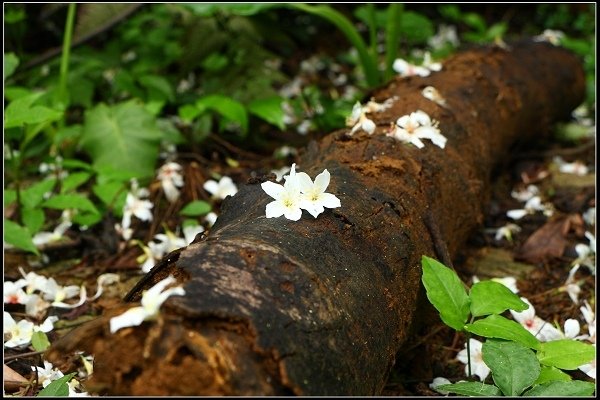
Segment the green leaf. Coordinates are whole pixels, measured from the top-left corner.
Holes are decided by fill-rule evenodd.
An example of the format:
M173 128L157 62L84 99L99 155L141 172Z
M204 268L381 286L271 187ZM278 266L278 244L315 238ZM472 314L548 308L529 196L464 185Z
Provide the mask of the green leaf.
M441 385L436 388L437 389L460 395L467 396L473 396L494 397L501 396L501 392L498 387L480 382L456 382L458 383L451 384Z
M28 208L34 208L38 206L44 199L44 195L52 191L56 183L56 179L54 178L43 180L32 185L26 189L21 193L21 201L24 206Z
M425 15L412 11L405 11L400 16L399 30L402 39L414 44L426 43L429 38L435 34L434 28L432 23Z
M21 226L14 222L6 219L4 219L4 241L14 246L23 250L29 251L39 256L39 253L32 241L32 235L26 227Z
M540 373L540 365L533 351L526 347L516 342L504 341L489 339L483 344L482 351L482 358L486 365L490 368L494 382L500 389L505 396L518 396L537 379Z
M189 123L193 121L196 117L202 113L203 111L194 105L188 104L187 104L178 108L178 114L181 119L185 122Z
M31 233L35 233L39 231L43 225L45 220L45 215L42 209L37 208L33 208L22 207L21 213L22 221Z
M554 366L561 369L572 370L576 369L580 366L591 362L595 357L595 348L590 344L584 343L570 339L562 339L541 343L541 348L537 354L540 363L549 366Z
M246 110L243 104L229 97L220 95L209 95L199 99L196 103L196 106L200 109L210 109L215 111L230 121L234 122L239 124L243 132L246 133L248 129L248 118Z
M484 319L478 320L471 324L465 325L465 330L480 336L491 338L495 338L515 341L527 347L537 350L539 350L541 345L538 339L517 322L508 319L499 315L490 315Z
M458 331L462 331L469 315L469 299L465 289L459 277L454 271L435 260L423 255L422 260L423 273L422 280L426 290L428 299L439 312L441 318L445 324Z
M212 208L210 204L204 201L195 200L189 203L181 209L180 214L186 216L199 216L204 215L210 212Z
M45 351L50 345L50 343L47 336L44 332L40 331L34 331L32 337L31 341L33 348L37 351Z
M537 385L552 381L569 381L572 379L571 376L562 371L556 367L542 366L540 374L537 379L534 383L534 385Z
M284 118L285 114L282 105L283 99L277 96L266 99L253 101L248 104L248 111L266 121L276 126L281 130L285 129Z
M99 213L95 206L88 198L81 194L77 193L71 194L62 194L54 196L47 200L43 205L45 207L63 210L71 208L84 211L87 211L98 214Z
M126 188L124 182L109 182L102 184L97 184L92 187L93 192L104 204L108 206L112 205L116 197L119 193L126 192Z
M590 382L580 381L576 380L574 381L565 382L559 381L553 381L534 386L534 387L523 394L523 396L550 397L581 396L593 396L595 389L595 384Z
M154 75L148 75L137 78L141 85L147 89L149 94L149 100L167 100L172 103L175 99L174 91L168 80L163 77Z
M10 189L4 189L4 206L5 208L12 203L16 201L16 190Z
M469 297L471 301L470 308L472 315L476 317L491 314L500 314L508 309L519 311L525 311L529 306L524 302L520 298L504 285L500 283L492 281L481 281L473 285L470 290Z
M68 383L77 373L73 372L53 381L46 387L40 391L37 395L37 397L68 397L69 393L69 388Z
M102 214L98 213L88 212L78 213L72 217L72 221L77 224L81 226L85 226L89 227L94 225L102 220Z
M155 118L140 105L133 101L110 106L102 104L86 112L81 145L93 160L93 164L96 169L109 168L119 171L126 171L140 178L153 176L155 165L158 155L162 133L157 127Z
M4 128L20 127L29 124L29 125L45 123L55 121L61 118L63 114L63 112L39 105L32 105L45 93L37 92L21 97L9 103L5 110L4 120L5 124Z
M92 166L89 164L80 160L74 159L64 159L62 163L63 167L67 169L73 170L76 169L82 169L86 171L92 171Z
M19 64L19 60L17 56L13 53L11 52L12 53L8 53L4 54L4 80L13 74Z
M80 186L86 182L91 178L92 174L88 172L76 172L67 176L63 181L61 187L61 193L65 193L71 190L75 189Z

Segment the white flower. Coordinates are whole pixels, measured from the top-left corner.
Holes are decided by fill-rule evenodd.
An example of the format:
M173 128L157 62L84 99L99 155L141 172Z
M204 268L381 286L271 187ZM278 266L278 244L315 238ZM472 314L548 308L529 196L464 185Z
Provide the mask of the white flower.
M53 330L53 323L59 319L55 316L49 316L42 324L38 326L29 321L24 319L16 322L8 312L4 311L3 320L3 332L5 339L8 338L7 342L4 342L4 346L10 348L23 346L30 344L33 333L37 331L46 332Z
M514 190L511 192L511 196L517 200L522 202L526 202L532 198L533 197L538 195L539 194L539 190L537 186L533 185L528 185L525 189L519 190L521 191Z
M188 245L192 243L192 242L198 234L204 232L204 227L200 225L188 225L183 228L183 234L185 239L186 245Z
M25 304L25 310L26 314L36 318L40 318L43 314L51 305L51 304L43 299L40 295L36 294L30 294L27 298Z
M535 336L542 342L560 339L562 337L560 331L551 324L536 316L534 306L525 298L521 296L521 300L528 304L529 308L521 312L517 312L513 310L510 311L514 319L522 325L526 329Z
M283 167L279 169L272 170L270 171L276 175L276 181L278 182L282 180L284 175L288 173L290 171L290 167L286 166Z
M212 212L209 212L204 218L208 226L208 227L212 227L216 221L218 217L216 213Z
M543 211L546 216L552 215L553 210L550 204L541 202L541 198L538 196L533 196L526 202L523 209L513 209L507 211L507 217L517 220L522 218L527 215L534 214L538 211Z
M588 169L586 165L582 162L577 160L571 163L566 162L559 156L553 157L553 163L557 165L560 172L582 176L586 175L588 173Z
M445 395L449 394L449 392L442 390L438 390L437 388L442 385L451 384L451 381L443 377L437 377L433 379L432 383L428 384L431 389L436 391L441 394Z
M35 234L32 239L33 242L36 247L40 247L47 244L59 241L64 237L64 233L69 229L72 224L70 221L63 221L55 228L53 232L42 231Z
M20 279L16 281L4 281L3 290L4 303L11 304L25 304L28 296L22 288L27 284L24 279Z
M420 110L418 110L409 115L405 115L397 119L396 123L391 132L387 133L387 136L391 136L400 141L412 144L419 148L423 148L425 144L419 139L428 139L441 148L444 148L447 140L440 132L437 121L431 119L428 114Z
M437 89L432 86L427 86L421 92L423 96L424 97L434 102L442 107L447 108L448 108L447 102L446 102L445 98L441 95Z
M470 347L470 357L467 352L467 347L465 342L465 348L458 353L456 358L463 363L466 364L464 373L468 375L469 359L470 359L471 369L472 374L479 376L480 380L484 381L489 374L490 370L483 360L482 355L482 347L483 343L475 339L471 338L469 341Z
M300 206L301 194L295 171L296 164L294 163L291 168L290 173L287 177L283 186L273 182L268 181L261 184L262 189L271 197L276 200L267 204L266 209L266 218L276 218L283 215L290 220L296 221L300 219L302 212Z
M220 199L224 199L228 196L232 196L236 194L238 190L236 186L230 177L225 176L220 179L218 183L213 180L209 180L204 183L203 187L207 192L211 193L214 198Z
M589 245L579 243L575 246L575 250L578 256L573 262L573 265L578 267L582 265L588 267L594 276L596 272L596 259L595 255L596 253L596 249L595 236L590 232L585 231L585 235L588 239L590 243Z
M111 273L106 273L100 275L97 279L97 289L96 294L89 300L94 300L98 298L103 292L105 286L111 285L119 282L121 277L117 274Z
M153 319L157 317L161 306L167 298L173 295L185 295L185 290L180 286L164 289L169 285L177 281L172 275L164 279L142 294L141 306L128 309L124 314L111 318L110 323L110 332L114 333L123 328L140 325L144 321Z
M314 183L308 175L303 172L298 173L297 177L300 186L301 196L300 207L307 210L312 215L316 218L320 213L324 212L324 207L331 208L341 207L341 202L335 195L325 192L330 181L330 174L326 169L316 177Z
M576 273L580 266L577 264L572 267L566 280L564 285L559 288L559 292L567 292L572 301L576 304L578 303L578 297L581 291L579 284L574 280L575 273Z
M160 180L163 190L169 202L174 202L179 198L180 192L178 188L184 186L183 177L181 174L182 168L178 163L173 162L169 162L160 167L158 172L157 179Z
M422 66L432 71L436 72L441 70L442 68L442 64L438 62L433 62L430 52L426 51L424 54L424 58L422 64Z
M37 377L38 383L42 385L45 389L51 382L63 377L65 375L61 371L54 367L53 364L45 360L44 361L44 367L31 366L32 371L37 372Z
M594 206L585 211L582 215L583 218L586 223L587 224L591 226L596 224L596 210L595 206Z
M148 200L142 200L142 198L147 197L149 194L148 190L144 188L138 189L138 185L136 180L133 178L131 182L132 186L131 191L127 193L126 202L123 211L123 216L121 225L123 232L131 227L131 216L135 216L139 219L145 221L150 221L154 218L150 210L154 205Z
M545 29L542 34L533 37L533 40L537 42L548 42L555 46L560 45L561 41L564 37L564 32L557 30Z
M393 70L397 72L401 77L418 76L425 77L430 75L431 71L427 68L421 66L417 66L410 63L403 59L399 58L393 62Z
M42 291L46 285L48 280L45 276L39 275L32 271L26 274L22 267L18 267L20 272L24 278L26 289L26 294L31 294L37 290Z
M499 241L503 238L507 238L505 239L512 242L512 237L513 233L520 232L521 228L517 225L512 223L509 223L497 229L491 229L492 232L495 232L495 240Z
M595 331L596 324L596 320L594 311L591 307L587 300L584 300L584 306L580 307L580 310L588 326L588 331L589 335L588 340L595 344L596 342L596 329Z
M374 122L365 115L369 113L381 112L391 107L393 103L398 99L395 96L386 100L382 103L378 103L372 100L371 100L363 107L360 102L356 102L352 110L351 115L346 118L346 126L353 127L348 135L353 135L356 131L360 129L368 133L369 135L374 133L376 126Z

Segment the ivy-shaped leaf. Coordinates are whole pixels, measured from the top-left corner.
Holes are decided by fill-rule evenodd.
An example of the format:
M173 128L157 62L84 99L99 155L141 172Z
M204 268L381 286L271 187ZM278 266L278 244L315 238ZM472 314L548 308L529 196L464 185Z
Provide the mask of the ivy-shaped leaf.
M533 351L519 343L508 341L504 341L489 339L482 345L482 358L486 365L490 368L494 382L500 389L505 396L518 396L527 388L533 384L540 374L541 367Z

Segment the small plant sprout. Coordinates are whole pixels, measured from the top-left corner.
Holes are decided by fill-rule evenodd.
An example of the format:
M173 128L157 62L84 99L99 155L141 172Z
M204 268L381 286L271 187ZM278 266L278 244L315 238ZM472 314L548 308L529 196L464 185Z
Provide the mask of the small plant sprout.
M335 195L325 192L330 182L330 174L326 169L316 177L314 182L305 172L296 173L295 168L297 164L292 164L291 170L289 175L285 176L285 182L283 186L273 182L268 181L261 184L264 191L276 200L266 205L266 218L276 218L283 215L288 219L296 221L301 218L303 208L316 218L320 214L324 212L324 208L334 208L341 207L341 202Z
M54 328L54 322L58 321L58 317L54 316L47 317L41 325L35 325L33 322L23 319L17 322L13 319L10 313L4 311L3 320L4 347L12 348L25 346L30 344L34 333L38 331L46 333L52 331Z
M421 93L422 93L423 97L434 102L440 106L444 108L449 108L445 99L439 92L437 89L432 86L428 86L423 89Z
M172 276L168 276L143 293L141 301L141 306L130 308L124 313L116 317L110 318L110 332L114 333L123 328L127 327L138 326L145 321L154 319L158 316L160 307L170 296L177 295L181 296L185 295L185 290L180 286L172 287L166 290L166 287L176 282L176 279Z
M157 178L160 182L168 201L172 203L178 199L180 194L179 188L184 185L183 177L181 173L183 168L177 163L173 162L169 162L160 167Z
M393 103L397 98L393 97L388 99L382 103L378 103L372 100L368 102L365 106L361 106L360 102L356 102L352 110L351 115L346 118L346 126L353 127L348 135L352 135L360 129L366 132L370 135L374 133L376 126L374 122L365 115L369 113L381 112L391 107Z
M395 125L393 125L392 130L386 134L402 142L410 143L419 148L423 148L424 144L420 139L429 139L440 148L444 148L448 139L440 133L438 121L431 119L428 114L418 109L416 112L398 118Z
M222 200L229 196L234 196L238 191L237 187L233 182L231 178L227 176L223 176L217 183L215 180L208 180L204 183L203 188L212 195L213 198Z
M469 375L469 363L470 361L472 375L477 375L483 382L489 374L490 370L483 360L482 347L483 343L475 339L469 338L470 354L467 350L467 345L465 342L465 348L458 353L456 357L459 361L465 364L465 374Z

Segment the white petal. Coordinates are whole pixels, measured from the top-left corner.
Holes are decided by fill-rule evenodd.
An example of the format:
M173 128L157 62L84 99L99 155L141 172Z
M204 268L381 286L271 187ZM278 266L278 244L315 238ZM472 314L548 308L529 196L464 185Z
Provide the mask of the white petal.
M204 183L203 187L205 190L213 195L215 195L219 190L219 186L217 182L213 180L209 180Z
M282 203L278 201L274 201L270 203L269 202L266 206L265 211L266 218L277 218L285 214L286 209L282 204Z
M314 185L316 189L317 189L319 193L324 193L328 186L330 182L330 174L327 169L324 169L324 171L318 175L315 179Z
M406 128L407 126L410 122L410 117L409 115L405 115L397 119L396 124L397 125L402 128Z
M145 319L147 317L147 313L143 307L134 307L129 309L124 313L116 317L110 318L110 332L114 333L121 329L126 327L137 326L141 324Z
M284 214L286 218L294 221L298 221L301 217L302 211L299 207L295 208L287 208Z
M335 195L328 193L322 193L319 198L319 202L323 207L332 208L336 208L341 207L341 203L339 199Z
M270 181L266 181L266 182L261 183L261 186L264 191L271 197L275 199L279 199L283 190L284 190L284 186L281 185Z
M511 210L508 210L507 212L507 216L512 219L517 220L523 218L524 216L528 214L528 213L526 210L522 209L515 209Z
M312 192L314 185L312 180L309 176L309 175L303 172L301 172L296 174L296 178L298 182L299 188L301 192L302 193Z
M365 118L362 123L361 126L363 130L369 134L373 134L376 128L376 126L375 124L371 119Z
M575 338L580 332L580 326L579 321L578 321L574 319L568 319L565 321L564 328L564 333L567 338Z

